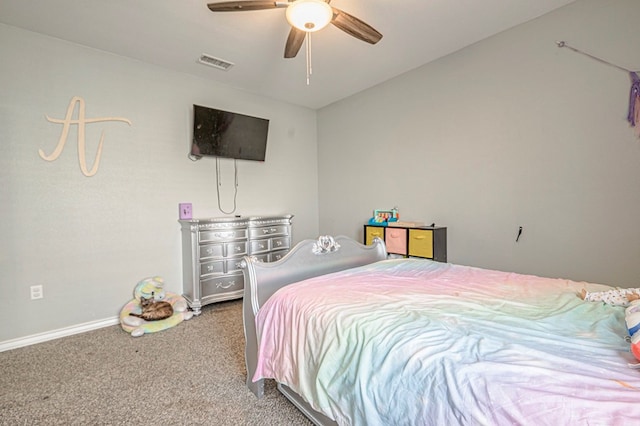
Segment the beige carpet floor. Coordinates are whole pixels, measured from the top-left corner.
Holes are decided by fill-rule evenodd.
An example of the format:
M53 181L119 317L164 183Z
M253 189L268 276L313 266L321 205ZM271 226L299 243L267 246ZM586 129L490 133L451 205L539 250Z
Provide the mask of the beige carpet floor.
M114 326L0 353L0 425L17 425L308 425L312 424L276 390L273 381L266 381L265 397L259 400L245 387L244 342L241 311L242 300L206 305L201 315L167 330L134 338L118 326Z

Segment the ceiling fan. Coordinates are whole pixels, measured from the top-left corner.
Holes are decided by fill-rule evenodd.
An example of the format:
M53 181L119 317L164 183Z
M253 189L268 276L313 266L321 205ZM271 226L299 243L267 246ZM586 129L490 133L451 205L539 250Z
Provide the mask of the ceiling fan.
M280 8L286 8L286 17L292 28L286 42L284 54L284 58L292 58L296 56L308 33L320 30L330 23L350 35L358 39L371 44L375 44L382 38L382 34L369 25L357 18L339 9L329 5L331 0L299 0L277 1L245 0L241 1L226 1L208 4L208 8L213 12L226 12L249 11Z

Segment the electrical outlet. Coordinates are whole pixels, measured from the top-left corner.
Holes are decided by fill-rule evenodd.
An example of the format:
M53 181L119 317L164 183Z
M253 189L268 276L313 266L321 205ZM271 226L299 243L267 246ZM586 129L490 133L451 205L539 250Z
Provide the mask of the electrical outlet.
M30 287L30 292L31 300L41 299L44 297L43 292L43 286L41 285L35 285Z
M179 206L179 218L182 219L192 219L192 204L190 203L180 203Z

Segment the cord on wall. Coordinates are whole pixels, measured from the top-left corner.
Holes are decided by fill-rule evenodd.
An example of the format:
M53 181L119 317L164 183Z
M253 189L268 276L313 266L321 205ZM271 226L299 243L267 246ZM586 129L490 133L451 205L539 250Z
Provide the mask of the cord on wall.
M220 176L219 157L216 157L216 183L217 197L218 207L221 212L225 214L231 214L235 213L237 206L238 180L237 160L234 158L234 186L233 209L229 212L225 211L221 206L220 192L221 180Z

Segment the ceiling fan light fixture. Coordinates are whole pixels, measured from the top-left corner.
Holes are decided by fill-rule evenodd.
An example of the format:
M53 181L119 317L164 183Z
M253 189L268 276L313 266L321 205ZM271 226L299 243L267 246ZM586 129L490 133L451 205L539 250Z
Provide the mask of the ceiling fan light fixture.
M288 22L297 29L307 32L315 32L327 26L331 21L333 17L333 11L330 5L322 0L296 0L289 5L286 10L286 17Z

